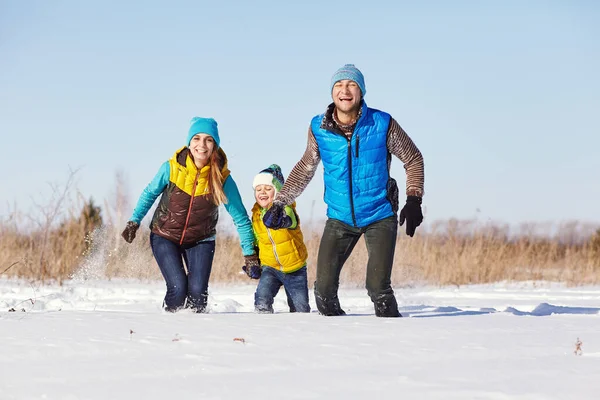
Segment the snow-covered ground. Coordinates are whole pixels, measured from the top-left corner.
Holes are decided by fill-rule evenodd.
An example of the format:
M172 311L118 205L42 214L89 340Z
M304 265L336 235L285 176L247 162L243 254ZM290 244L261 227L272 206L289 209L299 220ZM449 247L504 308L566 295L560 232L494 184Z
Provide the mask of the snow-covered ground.
M396 289L404 319L377 319L364 289L345 289L340 292L341 303L349 315L342 317L323 317L314 312L305 315L287 313L284 292L279 293L275 315L257 315L252 312L254 286L211 286L210 313L197 315L184 311L173 315L162 312L163 283L119 281L69 282L62 286L40 286L0 279L0 399L198 399L329 399L600 399L600 287L569 288L562 285L541 283L503 284L443 288L425 287ZM578 337L581 342L581 355L574 354Z

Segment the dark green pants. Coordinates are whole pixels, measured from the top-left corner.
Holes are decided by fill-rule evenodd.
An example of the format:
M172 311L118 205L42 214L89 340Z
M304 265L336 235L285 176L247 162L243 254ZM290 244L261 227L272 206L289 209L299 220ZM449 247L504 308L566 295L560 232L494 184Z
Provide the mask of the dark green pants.
M315 297L317 308L321 314L331 316L345 314L340 306L338 297L339 279L342 268L360 238L364 234L368 255L366 278L366 288L370 297L374 304L376 315L384 317L396 317L400 316L391 283L391 274L395 249L398 225L397 218L395 215L362 228L356 228L334 219L327 220L321 240L318 255L315 288Z

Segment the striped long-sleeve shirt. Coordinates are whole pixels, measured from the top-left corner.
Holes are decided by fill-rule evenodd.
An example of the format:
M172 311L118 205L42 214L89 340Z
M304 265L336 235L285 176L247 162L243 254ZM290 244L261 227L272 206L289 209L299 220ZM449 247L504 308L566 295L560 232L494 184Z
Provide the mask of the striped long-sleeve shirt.
M421 153L414 143L397 121L391 117L387 137L387 150L403 162L406 173L406 195L423 197L424 193L424 161ZM285 204L291 204L305 189L312 179L321 160L318 144L309 126L308 135L308 143L304 154L298 163L294 166L281 190L275 199ZM325 118L330 118L336 128L348 135L352 134L354 126L343 126L337 122L331 105L328 109ZM388 158L388 167L392 159Z

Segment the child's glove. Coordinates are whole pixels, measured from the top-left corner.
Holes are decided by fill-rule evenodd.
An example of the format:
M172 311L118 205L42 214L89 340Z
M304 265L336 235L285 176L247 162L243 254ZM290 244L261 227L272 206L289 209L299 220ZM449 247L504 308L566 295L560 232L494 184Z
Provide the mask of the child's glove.
M292 219L286 214L285 210L285 206L283 203L275 201L271 207L266 211L263 217L263 222L268 228L275 229L280 229L289 228L292 224Z
M283 229L291 227L293 223L291 217L286 214L284 214L284 216L282 219L282 221L280 229Z
M260 261L257 255L247 255L249 256L244 256L245 264L242 268L245 273L252 279L259 279L262 271L260 265Z
M127 243L132 243L136 235L136 233L139 227L138 223L132 221L128 221L126 225L126 227L122 233L122 236Z

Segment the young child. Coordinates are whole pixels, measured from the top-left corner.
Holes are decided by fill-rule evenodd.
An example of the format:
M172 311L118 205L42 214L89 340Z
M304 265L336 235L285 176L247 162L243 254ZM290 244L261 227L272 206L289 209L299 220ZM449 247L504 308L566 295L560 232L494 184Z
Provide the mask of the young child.
M261 313L273 313L273 306L274 298L283 284L286 293L290 312L310 312L310 308L308 296L307 271L306 263L307 259L307 252L299 222L299 218L295 210L295 204L285 207L284 223L282 228L276 230L267 228L263 222L263 216L272 203L276 194L283 186L284 180L280 167L274 164L257 174L253 181L253 188L256 202L252 209L252 224L258 247L258 254L262 268L254 267L244 269L251 278L260 279L255 294L255 311Z

